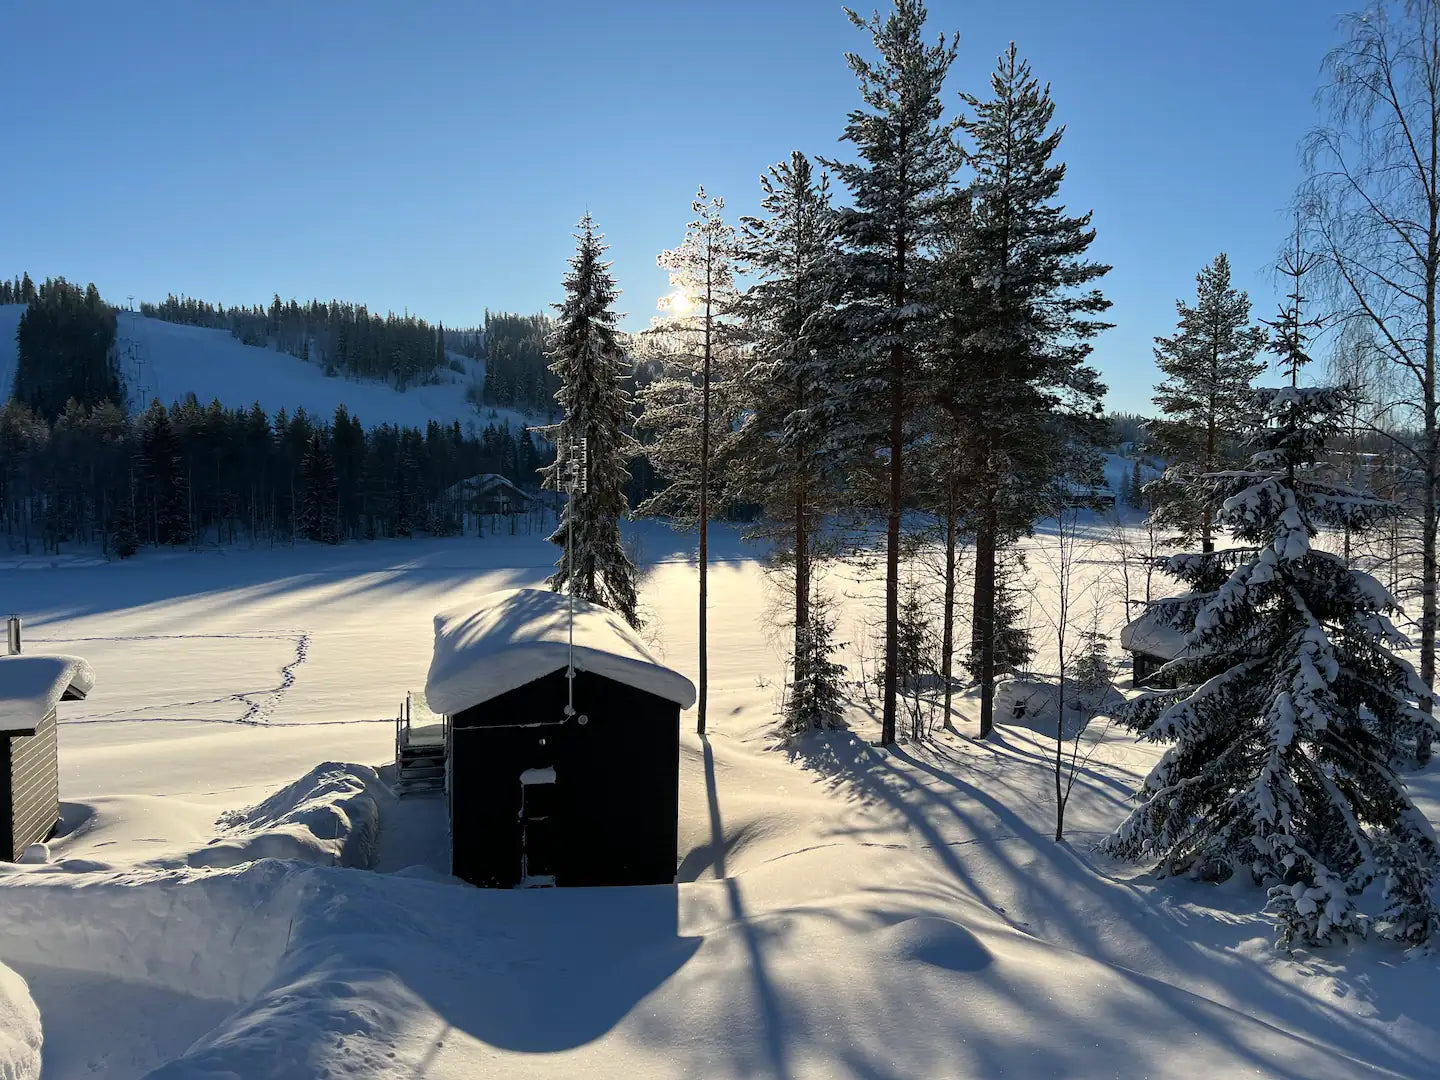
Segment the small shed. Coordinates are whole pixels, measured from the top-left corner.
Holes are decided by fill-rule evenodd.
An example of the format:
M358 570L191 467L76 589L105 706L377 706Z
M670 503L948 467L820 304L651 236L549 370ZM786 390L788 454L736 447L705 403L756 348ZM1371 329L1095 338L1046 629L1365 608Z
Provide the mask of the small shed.
M1169 623L1164 619L1161 609L1152 604L1139 617L1123 626L1120 635L1121 648L1132 655L1132 685L1156 688L1174 688L1174 677L1157 675L1159 668L1185 653L1188 632Z
M84 699L93 686L94 672L89 663L79 657L59 655L0 655L0 860L19 860L28 846L50 838L59 821L58 755L56 711L58 701Z
M687 678L656 661L637 634L616 614L597 604L575 600L573 626L573 713L568 675L572 653L569 597L546 590L523 589L488 595L473 605L436 614L434 651L425 691L430 708L448 718L447 779L453 874L474 884L488 887L668 884L676 880L678 839L679 713L693 704L696 690Z

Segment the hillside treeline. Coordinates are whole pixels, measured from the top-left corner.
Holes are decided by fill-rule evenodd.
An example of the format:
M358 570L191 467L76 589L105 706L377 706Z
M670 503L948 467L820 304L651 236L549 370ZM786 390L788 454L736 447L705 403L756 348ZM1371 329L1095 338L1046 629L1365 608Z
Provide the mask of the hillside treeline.
M476 473L497 473L530 487L550 451L527 431L492 425L475 435L433 422L423 431L386 424L367 429L341 405L329 418L312 417L302 409L268 415L258 403L246 409L200 404L192 396L167 408L156 401L144 413L129 417L112 401L91 407L73 401L52 421L15 399L0 407L0 518L10 549L59 551L62 544L99 545L106 554L128 556L141 544L274 543L303 538L325 541L459 532L464 508L445 489Z
M226 330L244 344L274 348L320 365L328 375L383 380L401 390L434 381L438 372L449 366L445 353L446 330L411 315L376 315L365 306L337 301L282 302L277 293L269 306L227 307L173 294L160 303L141 303L141 314L168 322Z

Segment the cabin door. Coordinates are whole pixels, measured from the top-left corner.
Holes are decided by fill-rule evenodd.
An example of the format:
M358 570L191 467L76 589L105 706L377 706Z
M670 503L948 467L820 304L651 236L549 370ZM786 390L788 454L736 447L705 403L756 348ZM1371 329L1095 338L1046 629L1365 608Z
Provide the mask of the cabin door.
M521 831L521 856L520 887L546 887L555 885L558 839L554 811L556 803L555 773L553 768L527 770L520 776L521 792L520 825Z

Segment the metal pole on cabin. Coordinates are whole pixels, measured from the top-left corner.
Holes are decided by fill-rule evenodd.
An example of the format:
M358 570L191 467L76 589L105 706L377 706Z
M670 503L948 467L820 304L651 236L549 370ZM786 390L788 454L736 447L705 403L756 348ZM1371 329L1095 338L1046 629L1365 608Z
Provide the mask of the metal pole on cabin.
M574 582L573 559L573 511L576 490L575 469L575 447L573 441L566 448L567 489L566 518L566 569L568 617L569 656L567 670L567 703L565 715L568 719L576 713L573 706L574 654L573 650Z
M573 684L575 675L574 658L574 634L573 509L577 494L587 491L587 440L583 437L568 448L569 456L568 464L569 495L566 508L566 538L569 658L567 670L567 704L565 714L567 718L576 715L573 703Z
M11 614L7 621L7 655L20 655L22 650L21 641L21 632L22 620L18 614Z

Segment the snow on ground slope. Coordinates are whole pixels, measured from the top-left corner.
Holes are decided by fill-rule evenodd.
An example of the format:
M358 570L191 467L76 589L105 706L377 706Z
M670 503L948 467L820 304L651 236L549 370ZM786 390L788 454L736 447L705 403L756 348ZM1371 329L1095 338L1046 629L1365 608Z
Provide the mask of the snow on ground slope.
M555 558L551 546L522 536L141 558L113 566L72 565L7 576L0 600L26 614L31 646L88 654L98 673L92 698L62 708L61 762L66 824L50 864L0 871L0 959L26 978L45 1027L45 1076L157 1076L698 1077L1431 1077L1440 1054L1436 959L1371 945L1279 958L1253 890L1154 880L1096 857L1088 845L1123 816L1127 796L1156 753L1097 725L1068 813L1067 844L1054 843L1049 739L1016 727L973 741L973 702L962 701L957 733L888 753L869 746L874 720L857 708L853 729L777 748L770 736L783 645L757 629L773 586L743 553L712 567L710 737L682 739L680 881L676 887L505 892L470 889L444 877L441 800L390 798L365 769L316 768L322 761L382 765L392 752L394 707L427 671L432 613L490 591L540 583ZM378 815L371 871L283 858L199 868L190 857L245 828L346 831L332 815L291 810L368 796ZM647 636L658 659L694 677L694 571L683 537L645 530ZM859 572L844 583L850 623L873 603L875 583ZM1434 770L1417 780L1428 813L1437 814ZM203 691L208 712L184 716Z
M122 376L132 397L135 391L133 371L124 359L131 341L138 343L146 360L147 400L130 405L144 407L153 396L168 404L193 392L202 404L217 398L226 408L248 407L257 400L270 414L283 407L291 414L299 406L318 418L329 419L341 403L368 428L385 423L424 428L429 420L466 425L508 422L512 428L537 423L539 419L508 409L476 408L465 399L468 386L483 375L483 364L461 359L471 369L463 375L448 369L439 373L440 383L399 392L384 383L327 377L319 365L271 349L245 345L223 330L181 325L122 312L118 315L117 350L122 358ZM8 396L16 359L15 335L23 305L0 305L0 392Z

